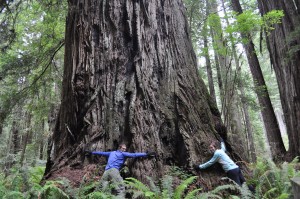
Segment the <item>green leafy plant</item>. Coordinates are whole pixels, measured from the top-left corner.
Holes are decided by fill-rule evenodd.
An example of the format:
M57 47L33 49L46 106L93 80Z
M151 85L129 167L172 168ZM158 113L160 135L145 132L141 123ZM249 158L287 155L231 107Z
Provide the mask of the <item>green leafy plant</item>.
M69 199L69 197L63 190L59 188L59 186L64 184L64 182L62 181L47 181L45 185L43 186L41 191L40 194L41 199Z
M292 197L292 191L290 179L296 176L300 176L300 172L295 170L295 165L299 163L298 157L293 160L293 161L289 163L285 162L278 166L273 162L271 160L267 160L259 159L254 170L253 175L253 183L256 184L256 198L272 199L276 198L279 199L283 199Z
M181 198L189 199L195 197L198 191L202 190L200 189L196 189L192 191L185 195L185 192L189 185L193 183L196 180L197 176L193 176L188 178L180 183L175 189L173 189L172 176L165 175L163 178L160 182L159 185L156 185L151 178L147 178L150 180L150 186L144 184L138 180L134 178L126 178L125 182L130 192L133 193L132 198L136 198L142 196L146 198L157 199L168 199L166 198L183 199Z

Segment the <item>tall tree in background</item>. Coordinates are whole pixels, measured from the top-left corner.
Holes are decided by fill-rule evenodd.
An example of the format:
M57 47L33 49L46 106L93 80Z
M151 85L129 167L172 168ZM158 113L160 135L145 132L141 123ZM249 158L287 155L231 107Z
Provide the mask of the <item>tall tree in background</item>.
M213 38L213 43L215 56L215 60L216 66L219 70L217 69L218 82L220 94L221 102L221 112L224 118L224 123L229 130L229 138L232 142L233 147L237 149L242 149L238 152L244 159L248 159L248 155L247 150L243 150L245 145L245 136L243 128L241 112L238 105L239 105L238 100L237 91L235 87L235 73L233 69L232 58L233 60L231 51L233 50L228 47L228 41L224 32L222 25L221 18L219 14L219 5L217 0L210 0L208 5L210 11L209 22Z
M300 60L300 50L299 52L300 39L299 34L300 16L299 12L300 4L300 0L288 1L282 1L272 0L268 1L258 0L259 9L261 14L264 15L270 11L275 10L283 10L284 16L281 23L274 26L274 30L266 32L266 38L270 54L271 62L277 78L281 101L285 119L289 141L289 153L291 157L300 156L300 77L300 72L299 68Z
M63 80L62 101L53 136L53 143L54 152L48 162L46 170L46 177L65 166L83 164L83 149L98 150L106 150L116 148L118 143L125 142L129 147L129 151L139 151L154 150L158 155L156 162L147 160L136 162L130 166L135 177L143 179L147 176L161 176L166 166L175 165L187 168L191 167L193 163L206 161L210 156L206 151L211 139L218 137L215 129L220 129L220 133L224 133L216 105L212 102L203 81L199 79L196 64L196 59L189 36L184 7L181 0L168 0L164 1L154 0L129 1L69 0L65 44L65 67ZM215 175L211 175L213 181Z
M247 145L244 143L248 143L248 150L246 150L248 153L249 158L252 162L256 162L256 156L254 140L253 132L248 109L249 109L246 99L246 95L245 90L242 79L242 74L241 69L242 65L240 59L238 55L238 50L236 46L237 41L236 37L233 33L228 31L228 35L229 43L231 47L231 54L233 58L233 62L235 66L235 71L233 75L233 83L232 89L236 89L240 91L239 94L238 94L236 90L236 95L239 95L239 96L237 100L239 103L242 110L240 115L243 115L245 128L244 134L244 136L242 131L238 133L243 134L239 137L243 137L246 138L243 145ZM229 7L224 0L222 0L222 5L224 16L226 23L227 27L229 27L230 26L229 17L227 13L228 12L226 8Z
M216 100L216 96L215 92L213 76L212 65L210 59L209 49L208 40L208 32L209 34L208 24L207 20L205 20L202 31L203 39L203 43L205 54L206 68L207 72L208 84L210 94L215 103L217 103ZM209 15L209 1L207 0L204 2L206 3L205 7L205 14L207 18Z
M257 96L261 109L262 116L263 120L272 155L272 158L275 160L282 159L286 152L280 132L279 126L276 117L269 95L267 88L259 62L256 53L255 47L251 37L249 33L241 32L241 36L244 41L243 45L246 52L247 57L250 69L256 89ZM233 10L239 14L243 13L239 0L231 0Z

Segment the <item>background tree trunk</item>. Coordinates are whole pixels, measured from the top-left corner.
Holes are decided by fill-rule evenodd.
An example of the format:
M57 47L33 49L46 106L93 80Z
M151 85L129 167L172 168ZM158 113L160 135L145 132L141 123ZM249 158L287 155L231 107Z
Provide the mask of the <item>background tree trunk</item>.
M70 0L67 21L65 47L65 66L62 95L62 103L53 136L54 153L48 160L46 171L46 177L55 171L65 166L80 165L84 160L83 150L104 150L115 149L120 142L125 142L128 146L128 151L144 151L151 150L156 152L159 156L154 160L146 159L134 162L129 166L134 176L143 179L147 176L160 177L169 165L176 165L189 169L193 163L205 162L212 156L206 151L211 139L219 137L215 127L225 136L226 131L223 130L218 110L209 95L203 81L199 78L196 66L196 59L189 36L184 7L181 0L169 0L163 1L155 0L127 1ZM211 180L218 175L211 175ZM203 175L209 175L209 171Z
M232 142L233 148L239 149L239 153L243 159L248 159L248 155L247 150L243 150L245 145L245 137L243 134L243 129L242 124L240 119L241 115L238 105L237 93L234 85L235 81L235 75L232 68L232 64L230 54L230 50L227 45L227 40L225 39L221 22L221 19L219 15L219 6L217 1L213 0L208 4L211 13L210 18L210 24L212 27L214 45L214 51L218 60L220 70L217 69L218 74L219 78L219 87L221 102L221 114L223 115L224 123L228 130L228 137Z
M255 48L251 38L249 34L241 32L242 38L248 42L243 43L244 48L246 52L247 57L250 69L256 89L256 91L261 110L262 115L266 132L270 147L271 152L272 154L272 158L277 161L282 159L286 151L283 142L278 124L276 117L269 95L268 91L260 66L258 59L255 52ZM240 14L243 12L239 0L231 0L232 4L232 7L234 11Z
M263 15L272 10L283 10L284 16L281 23L274 25L275 29L267 33L266 36L268 47L270 53L271 63L273 67L277 78L281 101L285 119L289 141L289 153L291 158L300 155L300 85L299 81L300 73L299 67L300 61L300 54L299 47L300 43L299 30L300 17L299 8L300 2L299 0L289 1L279 1L273 0L267 1L258 0L258 6L261 14Z
M19 132L18 125L16 121L13 121L12 126L12 152L13 154L17 154L20 150L20 137Z

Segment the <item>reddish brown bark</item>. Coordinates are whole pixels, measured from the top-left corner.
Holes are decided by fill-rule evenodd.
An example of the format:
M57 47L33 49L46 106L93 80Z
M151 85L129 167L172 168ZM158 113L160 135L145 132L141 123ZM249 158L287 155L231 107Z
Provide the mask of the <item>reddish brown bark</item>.
M189 38L184 6L180 0L171 0L163 1L155 0L129 1L113 0L109 1L87 0L70 1L67 20L66 37L65 66L62 95L62 103L53 136L54 153L48 160L46 173L48 177L54 172L66 166L75 166L82 165L84 161L84 150L104 150L115 149L120 142L126 142L129 151L141 151L154 150L158 155L156 160L146 159L129 163L133 176L143 179L147 176L160 177L169 166L176 165L188 169L195 163L203 162L210 158L206 148L210 139L218 137L215 126L220 127L220 118L216 105L212 102L203 82L198 76L196 65L196 58Z

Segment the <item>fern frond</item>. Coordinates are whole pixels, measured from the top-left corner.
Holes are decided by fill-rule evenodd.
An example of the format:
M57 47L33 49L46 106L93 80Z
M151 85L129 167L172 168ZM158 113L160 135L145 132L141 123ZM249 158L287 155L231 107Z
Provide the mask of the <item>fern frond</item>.
M275 187L270 189L264 194L263 198L270 198L271 194L277 191L277 188Z
M127 178L124 180L125 184L129 186L137 189L143 192L146 192L150 191L149 187L148 187L140 181L134 178Z
M250 199L254 197L253 194L249 189L247 184L245 183L243 183L242 187L239 187L239 188L241 195L241 199Z
M105 193L99 192L94 192L89 194L85 197L83 198L86 199L111 199L114 197L111 195L109 195Z
M173 177L169 175L165 175L163 178L161 183L162 187L161 186L162 192L162 197L165 198L171 198L174 190L173 189Z
M201 188L197 189L191 191L186 195L184 199L192 199L196 198L196 194L203 189Z
M197 199L212 199L210 198L217 199L224 199L222 197L216 194L210 193L212 192L205 192L207 193L203 193L198 196Z
M182 194L183 196L184 191L188 186L189 185L198 177L196 176L192 176L185 180L175 189L173 197L175 198L173 199L181 199Z
M16 191L10 191L10 192L4 195L3 198L4 199L24 199L25 198L23 193Z
M69 196L62 190L56 186L53 182L56 182L54 181L50 182L48 183L50 184L46 184L41 191L40 195L41 197L41 199L69 199Z
M130 190L134 193L133 198L136 198L140 196L144 196L148 198L156 198L156 193L150 190L151 189L140 181L134 178L126 178L126 180L124 180L125 184L130 188L134 188L134 190Z
M30 175L29 182L34 183L39 183L41 180L44 174L45 169L44 165L43 167L41 166L37 166L39 167L34 167L30 169L29 168Z
M156 193L159 193L160 192L160 188L157 186L152 178L148 176L146 176L146 177L149 182L149 184L150 188L149 186L150 190L151 190Z
M222 185L217 187L213 190L212 189L211 193L216 194L222 191L227 190L239 190L240 186L239 188L239 185L235 184L224 184L226 185Z

